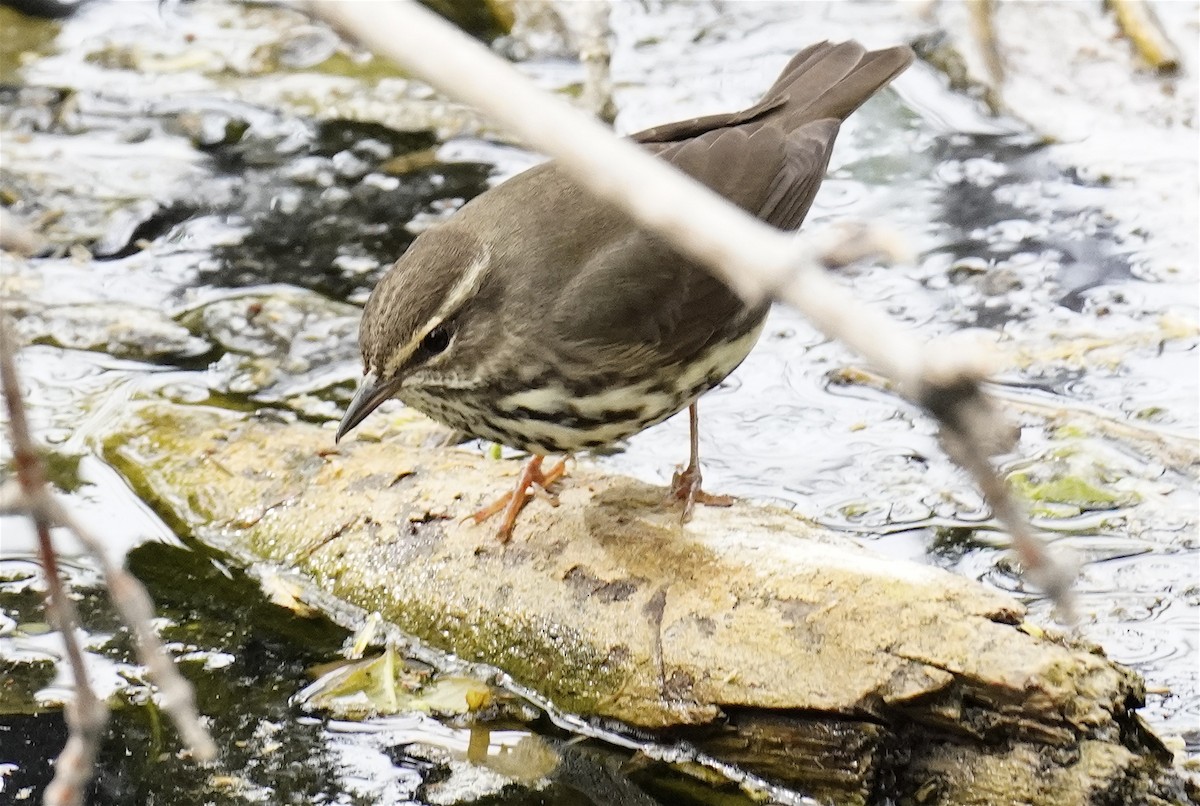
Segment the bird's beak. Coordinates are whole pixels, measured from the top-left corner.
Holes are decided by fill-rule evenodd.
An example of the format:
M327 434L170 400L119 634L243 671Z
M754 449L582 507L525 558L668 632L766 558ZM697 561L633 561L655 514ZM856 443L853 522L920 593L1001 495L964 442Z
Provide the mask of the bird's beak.
M342 418L335 436L335 443L360 423L383 402L391 397L397 386L394 382L380 382L374 373L366 373L360 382L357 389Z

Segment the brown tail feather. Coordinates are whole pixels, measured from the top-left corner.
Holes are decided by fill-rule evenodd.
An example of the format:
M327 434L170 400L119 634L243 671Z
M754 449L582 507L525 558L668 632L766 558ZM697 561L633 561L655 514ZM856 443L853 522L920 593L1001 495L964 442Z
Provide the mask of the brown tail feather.
M717 114L654 127L632 135L633 140L646 144L678 142L727 126L743 126L749 135L768 120L790 132L810 122L825 119L844 120L873 94L911 64L914 54L908 47L902 46L868 52L859 44L853 41L836 44L825 42L810 46L794 56L760 102L740 112Z
M914 57L910 48L902 46L870 52L854 41L835 44L823 42L805 49L793 57L758 106L773 107L782 99L782 107L773 112L773 117L784 122L785 129L796 128L810 121L824 119L844 120L874 93L910 65Z

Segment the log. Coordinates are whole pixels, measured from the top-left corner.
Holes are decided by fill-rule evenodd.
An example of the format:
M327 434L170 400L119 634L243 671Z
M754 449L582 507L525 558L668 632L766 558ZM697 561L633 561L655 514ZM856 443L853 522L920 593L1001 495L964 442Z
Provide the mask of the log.
M729 508L701 507L685 527L658 488L577 463L561 486L558 507L536 497L523 513L511 544L497 544L491 529L460 520L513 484L520 463L488 459L465 449L420 447L411 422L334 448L331 429L198 407L153 402L133 410L104 440L106 458L176 528L249 562L286 564L310 578L315 587L368 612L377 611L408 634L465 659L497 667L565 711L693 742L715 756L785 785L842 803L868 803L880 794L926 804L1023 803L1100 803L1117 791L1124 803L1184 801L1159 743L1135 714L1143 699L1143 682L1097 649L1028 625L1018 601L940 569L881 557L786 510L740 502Z

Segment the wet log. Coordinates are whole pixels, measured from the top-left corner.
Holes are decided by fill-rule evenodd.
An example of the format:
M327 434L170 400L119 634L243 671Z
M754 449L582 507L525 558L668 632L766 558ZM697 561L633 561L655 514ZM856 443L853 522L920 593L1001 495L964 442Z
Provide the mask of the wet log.
M283 563L308 576L318 589L385 618L431 645L502 669L564 710L692 741L712 754L774 780L840 803L870 803L885 793L896 801L927 804L1182 802L1184 797L1157 742L1136 716L1144 694L1140 679L1098 651L1028 625L1018 601L939 569L881 557L781 509L741 503L727 509L704 507L683 527L660 489L578 464L561 485L558 506L537 498L527 507L508 546L496 544L490 528L460 519L509 488L520 465L453 448L420 448L410 429L333 447L331 429L195 407L151 403L131 413L104 442L107 459L176 527L250 562Z

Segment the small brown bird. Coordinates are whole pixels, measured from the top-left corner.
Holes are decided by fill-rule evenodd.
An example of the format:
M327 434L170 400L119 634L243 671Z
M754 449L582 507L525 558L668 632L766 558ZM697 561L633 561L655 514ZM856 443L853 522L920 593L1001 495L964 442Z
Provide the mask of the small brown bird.
M674 476L672 494L683 502L685 520L694 503L729 503L700 491L696 400L741 364L761 332L769 305L748 306L720 280L610 205L593 198L552 161L534 167L473 199L446 223L422 233L382 279L366 305L359 330L365 374L336 432L339 440L385 400L394 397L452 428L533 454L513 493L475 514L477 522L506 509L497 537L505 542L534 485L548 485L563 473L563 461L543 474L543 456L597 448L631 436L690 406L691 450L689 466ZM745 110L657 126L632 136L636 142L762 220L784 230L798 229L821 183L841 121L910 64L914 55L906 46L873 51L851 42L816 44L795 55L760 102Z

